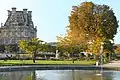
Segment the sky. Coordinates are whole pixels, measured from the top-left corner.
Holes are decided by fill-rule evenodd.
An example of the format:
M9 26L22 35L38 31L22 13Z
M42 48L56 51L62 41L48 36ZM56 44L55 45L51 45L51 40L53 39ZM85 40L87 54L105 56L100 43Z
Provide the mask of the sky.
M32 11L32 19L34 23L35 26L37 26L37 37L47 42L51 42L58 41L55 39L57 39L56 37L62 34L63 36L66 32L66 27L69 23L68 20L68 16L69 16L72 9L72 6L76 6L85 1L91 1L96 4L105 4L110 6L110 8L112 8L118 21L120 21L120 13L119 6L120 0L2 0L2 2L0 2L0 23L4 23L6 21L7 17L7 10L11 10L12 7L16 7L18 11L19 10L23 10L23 8L27 8L30 11ZM115 37L115 41L113 41L117 44L120 44L120 28L118 28L118 32ZM120 26L120 23L119 24Z

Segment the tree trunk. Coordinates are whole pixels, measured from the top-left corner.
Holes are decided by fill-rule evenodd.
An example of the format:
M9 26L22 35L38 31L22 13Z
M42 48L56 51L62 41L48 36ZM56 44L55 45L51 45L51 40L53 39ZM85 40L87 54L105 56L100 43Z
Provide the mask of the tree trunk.
M109 63L111 60L111 53L109 53Z
M72 63L74 63L74 56L72 52Z
M73 58L72 63L74 63L74 59Z
M36 52L37 51L33 52L33 63L35 63L36 56Z
M33 53L33 63L35 63L35 53Z

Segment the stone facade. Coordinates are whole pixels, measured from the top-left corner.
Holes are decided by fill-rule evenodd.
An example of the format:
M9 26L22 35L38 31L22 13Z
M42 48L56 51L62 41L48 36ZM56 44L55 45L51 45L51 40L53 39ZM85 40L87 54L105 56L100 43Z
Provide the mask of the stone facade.
M4 25L2 24L1 23L0 32L0 44L8 45L9 44L17 44L19 40L29 40L33 38L36 38L37 36L37 27L34 27L34 25L32 19L32 11L27 11L27 9L23 9L23 11L16 11L16 8L12 8L12 11L8 10L8 17Z

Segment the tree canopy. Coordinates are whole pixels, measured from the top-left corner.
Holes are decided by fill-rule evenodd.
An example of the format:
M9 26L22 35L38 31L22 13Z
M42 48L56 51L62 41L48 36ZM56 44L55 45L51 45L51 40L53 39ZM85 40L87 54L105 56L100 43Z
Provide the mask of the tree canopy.
M115 52L116 54L120 54L120 45L116 45L118 46L115 46Z
M63 37L59 36L58 39L59 46L66 46L66 45L70 47L72 45L82 47L79 49L83 49L85 51L92 51L90 52L94 53L98 54L100 49L101 43L101 42L105 43L104 46L108 44L110 44L112 43L108 41L110 40L114 40L114 37L117 32L118 24L118 22L114 13L112 9L107 5L101 5L95 4L91 2L84 2L77 6L73 6L72 9L71 13L69 17L69 25L67 27L67 34ZM109 50L111 49L110 47L106 46L105 48ZM91 47L89 45L91 45L92 48L91 49L93 50L88 49ZM92 44L89 44L90 41ZM112 46L114 45L110 45L108 46Z
M43 48L45 44L41 43L44 42L38 38L34 38L28 41L22 40L19 41L19 48L23 50L27 53L33 54L33 62L35 62L36 54L38 51L43 51Z

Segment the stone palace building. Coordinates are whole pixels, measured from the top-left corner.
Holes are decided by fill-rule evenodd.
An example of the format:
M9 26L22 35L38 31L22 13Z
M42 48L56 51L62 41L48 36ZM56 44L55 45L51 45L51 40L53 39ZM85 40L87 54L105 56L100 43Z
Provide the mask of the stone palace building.
M0 32L0 46L1 44L5 45L12 44L17 44L19 40L29 40L33 38L36 38L37 36L37 27L34 27L34 24L32 20L32 11L27 11L27 9L23 9L23 11L16 11L16 9L14 6L11 11L9 9L8 12L8 17L4 25L1 23Z

